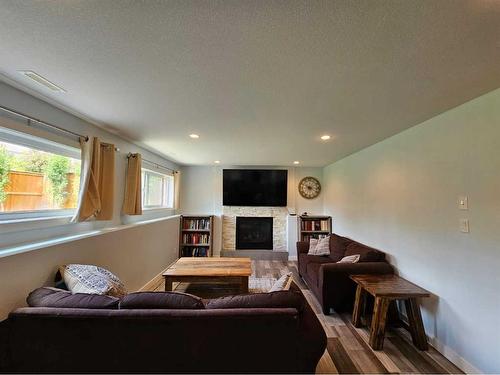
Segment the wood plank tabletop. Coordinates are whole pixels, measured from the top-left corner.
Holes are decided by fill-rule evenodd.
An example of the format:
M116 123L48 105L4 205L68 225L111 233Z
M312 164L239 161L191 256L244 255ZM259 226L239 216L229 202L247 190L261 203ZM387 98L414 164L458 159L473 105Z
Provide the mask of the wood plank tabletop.
M219 276L250 276L252 272L250 258L236 258L222 257L218 258L198 257L181 257L163 273L163 276L208 276L212 277Z
M417 297L430 297L430 292L396 275L351 275L350 278L358 284L362 286L367 292L376 297L402 298Z

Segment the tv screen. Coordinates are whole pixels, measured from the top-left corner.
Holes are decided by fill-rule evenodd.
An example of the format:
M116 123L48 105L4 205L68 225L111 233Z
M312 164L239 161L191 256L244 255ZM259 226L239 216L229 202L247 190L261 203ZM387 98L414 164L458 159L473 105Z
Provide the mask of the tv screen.
M287 170L263 170L241 169L223 169L223 205L228 206L287 206Z

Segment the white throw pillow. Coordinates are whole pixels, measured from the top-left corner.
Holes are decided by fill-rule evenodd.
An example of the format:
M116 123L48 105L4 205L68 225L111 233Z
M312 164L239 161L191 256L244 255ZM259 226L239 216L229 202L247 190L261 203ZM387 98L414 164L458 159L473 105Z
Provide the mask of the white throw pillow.
M338 263L357 263L359 260L360 259L360 255L358 254L354 255L348 256L343 257L340 261L336 262Z
M317 255L315 254L315 250L316 248L318 243L318 239L312 238L311 237L309 244L308 256L309 255Z
M118 277L106 269L92 265L70 264L59 267L59 270L64 281L69 290L73 293L81 293L92 294L109 295L117 297L122 297L127 294L127 292L123 284Z
M330 255L330 237L328 236L318 240L317 244L312 250L310 244L310 249L308 253L308 255L314 255L319 256ZM313 241L313 239L310 240Z
M290 272L280 277L275 283L269 291L270 292L289 290L292 280L292 273Z

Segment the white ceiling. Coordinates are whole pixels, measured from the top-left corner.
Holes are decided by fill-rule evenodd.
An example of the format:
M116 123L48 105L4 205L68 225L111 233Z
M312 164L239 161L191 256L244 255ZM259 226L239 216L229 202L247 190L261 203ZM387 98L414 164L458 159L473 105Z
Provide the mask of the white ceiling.
M51 100L80 113L183 164L210 164L217 159L223 164L246 165L290 165L295 159L307 166L323 166L500 86L500 0L359 1L231 1L145 1L103 0L43 1L0 0L0 74L39 92ZM16 70L33 70L66 89L67 94L54 94L27 81ZM331 134L334 138L326 143L318 140L322 134ZM200 134L199 140L189 139L190 132Z

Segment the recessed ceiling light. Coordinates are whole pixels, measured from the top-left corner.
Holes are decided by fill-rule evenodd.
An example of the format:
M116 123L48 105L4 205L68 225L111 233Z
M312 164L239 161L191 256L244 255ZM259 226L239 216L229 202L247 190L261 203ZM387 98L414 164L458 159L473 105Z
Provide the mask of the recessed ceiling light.
M199 135L197 134L190 134L189 137L194 139L198 139L199 137Z
M61 87L51 82L37 73L33 71L27 70L23 70L21 71L17 71L20 73L38 84L42 85L52 91L65 93L66 91Z
M293 164L297 165L301 163L299 161L295 161L294 160Z
M220 164L220 161L219 160L215 160L214 163L216 164Z
M324 140L328 140L332 137L329 135L324 135L320 137L322 138L320 139Z

